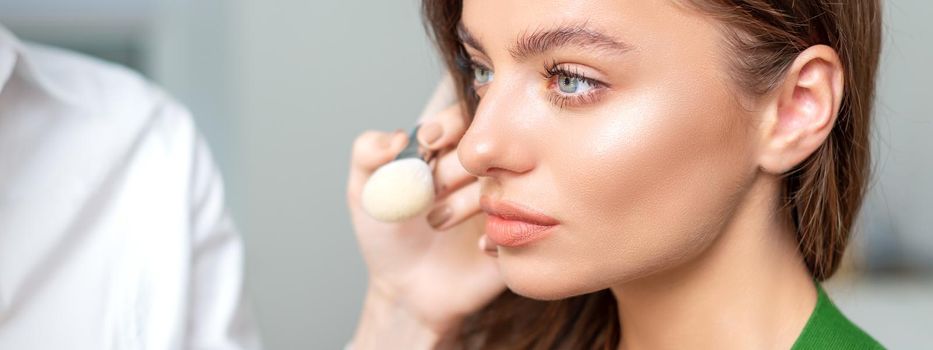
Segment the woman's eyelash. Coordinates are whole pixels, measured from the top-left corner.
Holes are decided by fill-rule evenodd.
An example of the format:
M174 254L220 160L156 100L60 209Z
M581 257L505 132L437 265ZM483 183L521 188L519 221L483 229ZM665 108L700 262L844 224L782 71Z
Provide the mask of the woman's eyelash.
M488 71L492 71L492 70L483 64L476 61L475 60L471 60L468 67L468 71L471 75L473 72L473 70L478 68L481 69Z
M545 64L542 76L548 83L548 100L562 110L566 106L580 106L594 103L598 100L600 93L607 84L588 77L575 68L571 69L565 68L555 61ZM585 83L591 87L593 91L578 95L569 95L553 91L552 86L556 77L561 77L575 79Z
M594 79L588 77L582 73L577 68L569 69L563 67L558 63L553 61L550 63L545 65L542 75L545 79L551 79L558 76L574 78L587 83L594 88L604 87L606 84Z
M541 76L548 82L547 91L547 98L549 102L555 105L560 109L567 107L584 106L598 102L599 98L603 91L608 85L598 80L590 78L574 66L568 67L562 65L556 61L546 62ZM476 68L492 72L490 68L464 53L463 57L458 55L456 64L462 73L470 77L475 82L467 87L476 98L479 98L474 76ZM557 78L564 78L575 79L589 87L589 91L578 94L571 94L555 91Z
M464 73L468 73L472 69L474 61L466 51L461 44L457 53L454 58L455 64L458 69L459 70Z

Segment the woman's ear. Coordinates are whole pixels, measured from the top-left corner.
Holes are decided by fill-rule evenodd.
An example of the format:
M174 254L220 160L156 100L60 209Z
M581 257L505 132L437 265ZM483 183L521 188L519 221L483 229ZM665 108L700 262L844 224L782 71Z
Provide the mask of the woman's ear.
M834 49L825 45L816 45L808 48L800 53L787 71L783 80L778 86L774 97L767 106L765 115L760 126L761 144L759 155L759 165L766 172L776 174L784 173L803 161L820 147L827 138L835 123L843 95L844 73L840 59Z

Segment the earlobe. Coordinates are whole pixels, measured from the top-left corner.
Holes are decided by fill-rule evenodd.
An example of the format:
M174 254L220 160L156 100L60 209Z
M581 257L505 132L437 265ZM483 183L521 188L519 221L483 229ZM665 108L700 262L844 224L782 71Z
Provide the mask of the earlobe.
M786 172L805 160L824 143L833 127L840 107L843 91L843 68L836 51L826 45L815 45L800 53L786 73L783 80L775 92L774 99L766 110L767 116L761 125L762 148L758 158L762 169L770 173L778 174Z

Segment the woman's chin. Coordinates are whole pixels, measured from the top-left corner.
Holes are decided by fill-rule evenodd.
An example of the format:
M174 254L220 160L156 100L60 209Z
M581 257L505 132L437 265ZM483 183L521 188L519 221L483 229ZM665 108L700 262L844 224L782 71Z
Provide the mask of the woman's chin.
M552 263L539 264L532 262L506 258L500 255L499 260L500 274L506 285L512 292L525 297L538 300L558 300L601 290L608 287L605 281L595 280L584 277L577 271L565 266L558 266Z

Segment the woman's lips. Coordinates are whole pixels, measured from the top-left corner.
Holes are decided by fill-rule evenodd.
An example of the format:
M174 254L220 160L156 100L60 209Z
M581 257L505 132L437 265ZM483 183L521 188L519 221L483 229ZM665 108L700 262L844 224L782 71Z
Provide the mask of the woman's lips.
M498 245L513 247L529 243L542 238L554 227L559 224L557 220L539 212L512 202L501 200L496 200L484 195L480 200L481 208L488 215L486 225L486 233L489 238Z

